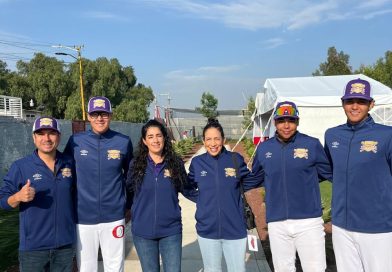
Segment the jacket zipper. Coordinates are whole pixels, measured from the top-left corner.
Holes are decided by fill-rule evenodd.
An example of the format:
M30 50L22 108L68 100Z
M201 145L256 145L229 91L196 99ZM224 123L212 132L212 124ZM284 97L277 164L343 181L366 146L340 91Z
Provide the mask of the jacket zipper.
M215 163L215 171L217 174L215 175L216 187L216 191L218 198L218 237L220 240L221 236L221 201L219 190L219 176L218 165L218 161L216 158Z
M99 222L101 222L102 211L101 206L101 162L100 151L101 135L99 135L98 138L98 172L99 182L98 191L99 189L98 196L99 214Z
M347 160L346 167L346 195L345 199L346 203L345 208L346 206L345 213L345 226L347 229L348 223L348 188L349 188L348 183L348 171L351 151L351 146L353 139L355 135L355 130L353 130L351 138L349 143L349 147Z
M286 219L290 218L289 217L288 204L288 197L286 179L286 162L285 158L286 148L287 145L282 145L281 153L282 169L283 178L282 179L284 190L285 195L286 213Z

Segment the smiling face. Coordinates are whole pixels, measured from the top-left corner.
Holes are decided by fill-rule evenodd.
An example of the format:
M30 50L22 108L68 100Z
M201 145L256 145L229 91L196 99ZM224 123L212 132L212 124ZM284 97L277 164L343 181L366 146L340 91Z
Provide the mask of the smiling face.
M50 129L41 129L33 133L33 140L39 154L44 154L51 155L55 154L58 146L60 142L60 135L57 131Z
M145 138L143 138L143 142L147 147L150 155L157 155L161 157L164 146L164 136L161 130L157 127L152 126L147 129L147 130Z
M225 139L222 137L221 133L218 129L214 127L210 127L205 131L203 143L208 153L212 156L216 156L221 152L224 142Z
M364 99L360 99L354 98L353 99L349 99L345 100L342 101L343 107L343 108L348 119L348 122L354 125L359 123L366 119L368 115L368 112L372 109L374 105L374 101L369 101Z
M278 136L281 140L286 141L287 141L296 133L299 120L294 118L280 118L275 120L275 125Z
M102 134L106 132L109 128L112 114L105 112L93 112L88 115L88 119L90 123L92 131L97 134Z

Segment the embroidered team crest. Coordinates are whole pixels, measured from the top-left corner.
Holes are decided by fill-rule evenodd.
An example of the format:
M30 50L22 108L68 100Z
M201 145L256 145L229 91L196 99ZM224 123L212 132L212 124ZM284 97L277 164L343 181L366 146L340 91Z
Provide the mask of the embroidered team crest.
M40 121L40 127L45 126L53 127L53 123L52 119L48 118L41 118Z
M351 86L350 94L354 94L353 93L357 94L361 94L365 95L365 84L359 83L353 83Z
M34 174L33 177L34 181L41 180L42 179L42 175L38 173Z
M267 158L267 159L272 157L272 153L271 152L267 152L266 154L265 152L265 158Z
M121 155L120 157L120 150L110 150L106 151L108 152L108 160L115 159L120 159Z
M233 168L226 168L224 169L225 171L225 176L228 177L236 177L236 170Z
M207 176L207 171L204 170L200 172L200 174L202 177Z
M370 152L377 153L377 146L378 142L376 141L362 141L361 144L360 152Z
M339 142L335 141L331 143L331 147L334 148L338 148L339 146Z
M105 100L101 99L97 99L93 101L93 108L98 108L96 107L101 108L105 108Z
M164 178L171 177L171 173L169 169L164 169Z
M70 168L63 168L62 170L61 168L62 176L63 178L68 177L66 178L72 177L72 172Z
M294 150L294 158L303 158L308 159L308 149L302 148L297 148L295 149Z

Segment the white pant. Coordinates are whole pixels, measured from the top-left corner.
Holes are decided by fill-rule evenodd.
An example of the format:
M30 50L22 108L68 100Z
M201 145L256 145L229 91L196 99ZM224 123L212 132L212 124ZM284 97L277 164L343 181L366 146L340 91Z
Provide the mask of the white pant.
M268 223L269 236L271 249L275 272L292 272L296 271L295 265L296 251L297 251L300 258L302 268L304 272L324 272L326 268L325 241L325 236L322 217L314 218L291 220L292 219L281 221Z
M107 223L103 223L91 225L77 224L76 228L77 230L77 239L76 254L78 266L80 272L93 272L98 271L98 250L100 245L103 259L104 269L105 272L122 272L124 269L124 251L125 219Z
M386 233L362 233L349 231L333 225L332 230L333 245L334 249L336 262L338 271L345 272L345 271L366 272L388 272L392 271L392 232Z

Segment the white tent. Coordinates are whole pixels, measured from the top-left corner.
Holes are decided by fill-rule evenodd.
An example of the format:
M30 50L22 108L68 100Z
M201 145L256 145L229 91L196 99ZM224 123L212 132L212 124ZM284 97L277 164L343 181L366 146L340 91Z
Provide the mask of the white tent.
M274 136L275 128L271 119L274 108L278 102L287 101L295 102L298 107L300 119L298 130L302 132L317 138L323 143L324 133L326 129L346 122L346 117L341 106L341 99L347 82L353 79L360 78L369 81L371 86L371 95L375 100L376 105L371 112L371 114L376 122L388 125L392 125L392 89L385 85L373 79L362 74L354 75L325 76L311 77L277 78L266 79L263 92L257 94L255 101L256 110L254 116L254 124L253 135L255 143L268 137Z

